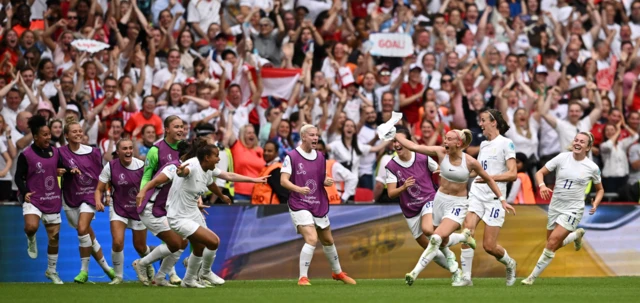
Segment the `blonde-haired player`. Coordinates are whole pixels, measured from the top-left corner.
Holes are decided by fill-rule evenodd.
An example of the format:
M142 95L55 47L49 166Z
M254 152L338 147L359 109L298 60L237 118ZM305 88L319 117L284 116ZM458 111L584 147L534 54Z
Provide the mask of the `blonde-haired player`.
M604 194L604 189L601 183L601 173L599 167L587 157L593 143L593 135L588 132L579 132L573 140L573 151L565 152L560 154L548 162L535 175L540 188L540 193L543 199L548 199L553 192L549 207L547 229L547 243L533 271L521 284L532 285L536 279L552 261L558 249L573 242L577 251L582 247L582 238L585 232L582 228L577 228L583 215L585 205L584 194L587 186L592 180L597 192L589 214L594 214ZM544 184L544 176L553 171L556 171L556 183L553 191Z
M308 270L319 238L323 246L323 250L332 268L332 278L341 281L346 284L357 284L354 280L342 271L332 235L328 216L329 208L329 201L325 186L331 186L334 181L326 176L326 163L324 154L316 151L316 147L319 137L317 128L312 125L303 125L300 131L301 139L301 145L286 154L281 171L281 185L291 191L288 204L292 220L297 232L302 235L305 243L300 253L298 285L305 286L311 285L308 278Z
M427 146L419 145L406 139L404 135L396 134L395 139L405 147L412 151L430 156L437 156L440 163L440 171L441 183L434 200L433 223L435 230L426 249L421 256L419 261L413 270L405 275L405 280L408 285L412 285L419 274L434 258L438 249L443 249L461 242L466 243L470 240L469 234L453 234L460 227L465 218L468 206L467 195L467 186L471 171L475 171L478 176L485 180L496 196L500 197L500 202L505 200L495 182L484 170L477 160L462 151L472 142L472 131L466 130L452 130L447 133L444 140L443 146ZM461 270L457 270L453 279L453 284L460 283L461 277Z

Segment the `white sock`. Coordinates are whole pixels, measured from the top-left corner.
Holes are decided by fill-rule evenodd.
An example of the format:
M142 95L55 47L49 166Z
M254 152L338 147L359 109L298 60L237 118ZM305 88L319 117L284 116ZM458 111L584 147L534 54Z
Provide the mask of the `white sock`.
M152 251L141 259L139 262L142 266L147 266L152 263L167 257L168 256L172 254L166 245L167 244L161 244L161 245L157 247Z
M508 254L505 248L504 250L504 256L502 258L498 259L498 261L506 266L509 266L513 261L513 260Z
M472 270L472 266L474 255L474 250L470 248L463 248L461 251L461 265L463 276L463 278L471 279Z
M207 274L211 271L211 267L214 262L216 256L217 250L210 250L206 248L205 247L203 254L203 256L202 269L200 273L201 275L206 274Z
M110 270L111 268L108 264L104 257L104 255L100 260L96 260L98 261L98 263L103 270L104 271L106 272Z
M36 240L36 236L35 234L30 236L28 234L27 236L29 241L32 242Z
M440 250L444 255L446 258L450 258L450 257L455 259L455 254L447 247L443 247L445 248L440 248Z
M455 245L465 240L466 238L467 237L463 234L459 233L454 233L449 236L449 240L447 244L445 245L448 247Z
M48 254L48 267L47 271L51 273L56 273L56 267L58 258L58 254Z
M150 253L150 249L149 246L146 246L146 250L145 252L141 254L139 252L139 256L142 258L149 254Z
M312 260L315 249L315 246L310 245L306 243L305 243L300 253L299 268L300 273L299 278L306 277L308 277L308 272L310 264Z
M202 257L195 256L192 252L189 258L188 263L188 264L184 279L182 279L186 282L193 282L196 278L197 273L202 263Z
M97 238L93 240L92 241L92 245L91 245L93 253L96 253L100 251L101 247L101 246L97 240Z
M412 271L413 276L416 277L420 274L435 257L440 250L438 249L442 241L439 235L434 235L430 238L436 239L436 243L437 247L433 253L427 254L427 251L431 249L435 245L430 241L428 246L422 254L418 262Z
M90 257L81 257L81 271L89 272L89 267Z
M156 275L157 276L161 276L164 278L166 275L171 273L171 272L176 269L174 267L184 250L180 249L180 250L170 254L164 258L158 271ZM159 247L153 250L152 253L157 250L158 250Z
M339 260L338 254L336 248L334 244L330 245L332 246L323 246L323 250L325 255L331 266L333 273L338 274L342 272Z
M448 271L449 271L449 268L446 256L444 255L442 251L438 250L433 260L437 264Z
M566 246L566 245L571 243L575 241L578 237L578 234L574 231L575 232L571 232L563 241L562 246Z
M555 253L545 248L536 265L531 275L535 278L537 278L546 268L550 263L555 256Z
M117 252L116 252L112 250L111 254L112 258L113 266L117 277L123 278L123 271L124 255L123 251Z

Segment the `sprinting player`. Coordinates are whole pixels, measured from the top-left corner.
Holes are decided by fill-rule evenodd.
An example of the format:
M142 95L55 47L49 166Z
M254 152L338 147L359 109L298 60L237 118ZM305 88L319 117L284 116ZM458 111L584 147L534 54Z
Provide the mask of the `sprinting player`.
M433 223L435 230L428 245L414 269L404 277L407 285L412 285L419 274L436 255L436 250L462 242L467 243L473 241L470 234L453 234L461 225L464 220L468 208L467 193L467 184L470 176L470 172L474 171L486 181L496 196L500 197L500 201L506 201L497 185L474 158L461 151L471 143L472 137L471 131L465 130L452 130L446 134L443 146L427 146L419 145L406 139L404 134L396 134L395 139L404 147L415 152L431 156L437 156L440 162L440 169L441 185L434 199ZM461 271L457 270L454 276L453 283L459 283L461 279Z
M95 192L96 210L100 212L104 211L105 204L110 206L109 214L112 239L112 260L116 276L110 284L120 284L123 280L123 274L124 256L123 252L125 229L130 228L132 231L134 248L142 258L146 253L148 248L146 242L147 231L136 210L136 203L135 199L138 193L143 172L144 162L133 157L133 142L129 139L121 139L116 144L117 158L107 163L100 174L97 188ZM102 203L102 199L107 189L107 184L110 184L112 201L111 205ZM147 270L148 277L153 278L154 274L153 265L148 265Z
M484 250L506 266L506 286L512 286L516 280L516 261L510 257L505 249L497 243L498 236L505 219L505 210L511 210L515 215L515 210L505 201L500 201L489 186L479 177L473 182L469 194L469 208L463 225L464 229L463 234L474 234L475 229L481 220L485 223L483 242ZM515 147L512 140L502 136L509 128L500 111L489 109L480 114L479 125L487 139L481 143L477 159L481 166L491 177L496 182L501 193L506 193L507 182L515 181L517 177L517 168L515 158ZM469 245L463 244L461 254L462 272L463 276L461 281L452 286L472 286L471 272L475 246L475 240L470 239Z
M175 273L174 267L187 246L188 242L182 238L170 228L166 215L166 205L169 192L171 185L171 181L164 174L165 169L174 169L181 164L179 157L190 157L191 146L186 141L180 141L177 146L179 155L163 165L160 170L155 173L154 177L141 188L136 198L137 211L142 222L152 234L164 242L146 256L133 262L139 280L145 285L149 285L150 282L146 273L146 268L158 260L162 260L161 265L152 282L155 286L178 287L171 280L183 282ZM178 131L182 128L175 128L177 137L183 135ZM218 283L223 284L225 280L219 279ZM165 279L168 274L170 276L170 282Z
M36 239L36 233L39 227L39 222L41 219L47 233L48 241L47 253L48 257L48 267L44 275L55 284L63 284L56 270L58 255L59 232L61 220L60 213L62 206L61 190L57 183L59 158L59 150L50 146L51 138L51 132L44 117L37 115L29 119L28 123L34 142L19 155L15 177L15 182L19 191L19 197L22 202L23 214L25 222L24 230L28 240L27 253L32 259L36 259L38 254Z
M214 179L219 178L230 181L237 182L266 183L267 177L252 178L233 173L224 172L216 168L219 158L219 149L214 145L210 145L204 140L196 140L191 148L197 156L189 159L183 158L184 162L177 167L166 167L159 176L160 182L167 178L172 181L167 207L167 218L171 229L184 239L188 239L193 249L189 259L187 269L181 286L188 288L206 288L197 279L207 280L213 284L215 283L214 274L210 271L215 258L219 242L218 236L208 228L199 207L202 203L200 198L209 190L230 205L230 199L222 194Z
M92 255L111 280L115 280L115 272L108 264L105 259L101 248L90 225L95 215L95 198L94 194L102 168L102 157L99 150L80 143L84 140L84 133L82 127L73 117L68 117L64 127L64 131L68 144L59 149L61 161L67 172L63 175L62 182L63 206L69 225L77 230L81 262L81 269L79 274L74 278L74 282L82 284L88 281L89 263Z
M386 180L389 198L394 199L400 196L400 207L414 238L422 248L426 249L429 243L429 237L434 233L433 216L433 202L437 187L432 180L433 174L438 168L437 162L425 155L413 152L405 148L394 139L393 147L397 154L386 166L387 174ZM437 250L435 260L437 264L455 274L458 268L455 256L446 246L442 251ZM396 126L396 133L404 136L408 140L412 140L409 130L403 126Z
M183 121L176 115L171 115L166 118L163 123L165 134L164 139L158 142L151 147L147 154L144 171L140 187L141 189L163 168L169 163L173 161L179 161L178 145L184 137L185 131L185 126ZM155 217L141 216L142 221L150 231L164 241L163 236L158 236L159 232L171 230L167 226L163 226L166 221L166 212L165 207L170 185L160 189L153 201L153 211L151 214ZM164 273L169 275L169 282L174 285L179 285L181 280L175 271L175 267L173 265L169 271ZM164 245L162 251L158 251L153 259L161 255L166 256L169 252ZM162 277L162 280L158 279L153 279L161 283L166 278ZM172 252L176 252L180 249L173 247ZM142 215L143 208L137 211ZM142 259L143 265L147 259ZM144 264L147 266L152 263Z
M597 191L596 196L592 203L592 207L589 212L590 216L594 214L604 194L604 189L601 183L601 172L597 165L591 160L587 156L591 149L593 142L593 135L588 132L579 132L573 140L573 151L565 152L560 154L548 162L536 173L535 177L539 184L541 197L548 200L553 192L548 212L547 235L547 243L532 273L525 279L520 282L525 285L532 285L536 279L552 261L558 249L573 242L577 251L582 247L582 238L585 232L583 228L577 228L582 218L585 205L584 198L586 186L592 181ZM554 190L547 188L543 181L544 176L553 171L556 173L556 184Z
M302 144L294 150L288 152L281 170L281 185L291 191L288 203L292 220L297 232L302 235L305 242L300 254L300 272L298 285L306 286L311 285L308 278L308 271L318 238L323 246L323 250L332 268L332 278L341 281L346 284L356 284L356 281L349 277L342 270L339 262L338 255L331 232L328 215L329 207L329 201L325 186L331 186L334 181L330 178L326 178L326 162L323 154L316 151L316 147L318 140L318 130L314 125L303 125L300 131Z

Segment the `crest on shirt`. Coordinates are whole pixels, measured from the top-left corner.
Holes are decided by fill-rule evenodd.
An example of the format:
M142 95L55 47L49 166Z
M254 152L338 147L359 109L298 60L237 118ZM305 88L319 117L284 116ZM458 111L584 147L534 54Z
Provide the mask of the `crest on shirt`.
M138 193L138 189L135 187L131 187L128 193L128 194L130 198L134 199L134 205L135 203L135 199Z
M36 171L37 174L41 174L45 173L45 170L43 168L43 164L41 162L37 162L36 165L37 170Z
M79 167L77 165L74 160L74 159L69 159L69 164L70 168L74 169Z
M120 185L126 185L129 183L126 180L125 174L123 173L122 172L119 176L119 180L117 184Z
M172 161L173 159L172 160L172 155L169 153L166 158L168 161Z
M298 171L297 169L296 174L299 174L306 175L306 170L305 172L304 165L301 163L299 163L298 166Z
M509 144L509 148L512 152L513 151L515 150L515 146L513 142L510 142Z

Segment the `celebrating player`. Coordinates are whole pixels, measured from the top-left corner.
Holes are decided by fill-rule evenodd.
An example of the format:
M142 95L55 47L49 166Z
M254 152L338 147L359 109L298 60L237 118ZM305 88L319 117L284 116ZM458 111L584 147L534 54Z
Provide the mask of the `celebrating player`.
M341 270L337 252L331 232L329 219L327 215L329 210L329 202L325 187L333 185L333 180L326 177L326 162L323 154L316 151L316 145L318 141L318 129L312 125L303 125L300 131L302 144L294 150L287 153L281 172L281 185L291 192L288 203L292 220L297 232L303 236L305 243L300 254L300 272L298 285L306 286L311 285L308 278L308 271L318 238L323 246L323 250L332 268L332 275L333 279L342 281L346 284L357 284L354 280Z
M515 283L516 263L508 254L504 248L497 244L498 235L505 219L505 210L510 210L515 214L515 209L503 200L499 201L492 190L482 179L478 178L472 184L469 195L469 208L463 225L464 229L463 234L472 236L481 219L485 224L483 243L484 250L506 266L506 286L511 286ZM507 123L502 116L501 112L493 109L488 109L480 114L479 124L487 140L481 143L479 154L477 159L482 167L497 184L501 193L506 193L506 182L514 181L517 176L517 170L515 158L515 146L511 140L502 136L509 128ZM456 283L452 286L472 286L471 272L475 246L475 240L469 237L469 245L462 245L461 260L463 277L460 283Z
M414 238L425 250L429 243L429 237L434 233L433 220L433 201L436 191L432 178L433 174L438 168L437 162L427 156L410 151L394 140L393 147L397 154L386 166L387 174L386 180L389 198L394 199L399 196L401 209ZM435 259L436 263L454 274L459 269L453 253L446 246L442 251L438 250ZM406 139L411 140L410 130L402 126L396 126L396 133L403 135Z
M406 148L415 152L431 156L437 156L440 162L441 185L434 199L433 223L435 231L415 268L405 276L405 280L408 285L412 285L419 274L436 255L436 251L445 247L454 245L461 242L469 243L470 234L453 234L461 225L465 217L468 208L467 195L467 184L471 171L475 171L478 175L486 181L496 196L500 197L500 202L505 200L496 184L475 159L461 151L471 143L472 135L469 130L452 130L446 134L443 146L427 146L419 145L405 138L404 134L397 133L395 139ZM460 283L462 272L458 269L454 275L453 284Z
M163 171L168 171L168 174L173 174L177 166L181 164L179 157L191 157L195 155L189 152L196 152L191 150L191 146L186 141L182 141L177 144L178 155L173 157L171 161L166 160L160 170L156 172L152 179L145 184L140 190L136 198L137 210L143 223L151 233L161 239L163 243L157 247L146 256L133 262L138 278L144 285L148 285L149 282L146 268L158 260L163 260L160 267L153 280L153 285L160 286L175 287L176 281L183 282L175 273L174 267L186 247L189 244L170 228L167 218L166 204L171 185L171 181ZM181 136L181 128L176 128L176 135ZM168 273L170 276L170 282L165 279ZM221 278L218 284L225 283Z
M117 158L106 164L100 174L97 188L95 192L96 210L102 212L108 203L102 204L102 197L110 183L112 202L109 213L112 238L112 260L116 276L110 284L120 284L123 280L123 268L124 256L123 252L125 228L132 229L134 247L140 256L144 256L147 252L146 237L147 233L146 228L141 221L136 209L135 199L139 190L145 162L133 157L133 142L129 139L122 139L116 143ZM153 266L147 266L149 278L154 276Z
M601 183L601 172L597 165L587 157L594 140L592 134L588 132L580 132L574 138L571 152L563 152L548 162L535 175L540 188L540 193L543 199L548 199L553 192L548 212L547 235L547 243L532 273L520 283L527 285L532 285L536 279L552 261L558 249L574 241L576 251L582 247L582 238L585 232L582 228L577 228L583 215L585 205L584 196L586 187L592 180L597 192L589 214L594 214L604 194L604 189ZM556 185L553 191L545 186L543 177L553 171L556 173Z
M165 137L150 148L146 158L144 171L141 183L141 190L151 180L158 175L159 172L171 162L179 165L179 156L178 145L181 141L184 135L185 124L178 116L170 115L164 121ZM166 200L170 188L169 184L162 187L162 183L155 185L161 187L154 193L152 191L153 197L148 197L145 202L152 198L152 202L149 206L149 213L144 212L146 204L138 209L142 221L150 231L161 239L166 242L165 238L169 239L170 235L160 235L166 231L170 231L166 222ZM182 241L174 234L177 237L172 237L176 245L171 247L171 251L167 245L162 244L156 248L161 248L147 258L142 258L137 266L144 268L148 266L157 260L164 258L172 254L178 254L170 258L175 258L175 262L171 259L164 260L169 264L177 262L181 254L182 244L186 245L186 241ZM153 282L157 285L167 286L165 282L165 278L162 274L168 274L170 283L174 285L179 285L181 280L176 273L173 264L166 272L162 264L160 270L156 275ZM149 281L141 281L145 284Z
M37 258L38 253L36 239L36 233L39 227L39 222L41 219L46 230L48 238L48 267L44 275L55 284L63 284L57 272L56 267L58 256L58 243L61 219L60 212L62 207L61 190L57 183L59 156L59 150L50 146L51 132L45 119L38 115L29 119L28 125L32 133L27 136L33 135L34 142L19 155L15 177L15 182L18 188L22 202L23 213L25 224L24 229L28 239L28 255L33 259Z
M82 144L84 133L81 125L71 116L65 123L64 131L68 144L59 149L61 161L67 172L63 175L62 184L62 192L64 200L64 210L70 226L77 230L80 248L81 266L81 272L73 279L77 283L84 283L88 281L89 262L91 254L111 280L115 279L115 271L107 264L100 246L90 225L95 213L95 198L94 194L102 168L102 158L98 149Z
M175 169L163 169L163 175L173 181L169 194L167 208L167 218L171 229L183 238L188 239L193 249L188 261L186 273L180 286L191 288L205 288L197 280L198 271L202 268L199 279L208 280L215 280L209 277L212 273L211 268L215 258L219 242L218 236L208 228L199 207L201 203L200 197L209 190L224 201L230 204L230 199L222 194L214 179L219 178L230 181L239 182L266 183L268 176L253 178L222 171L215 166L219 161L219 149L214 145L209 145L205 140L193 144L192 149L196 151L196 156L185 161Z

